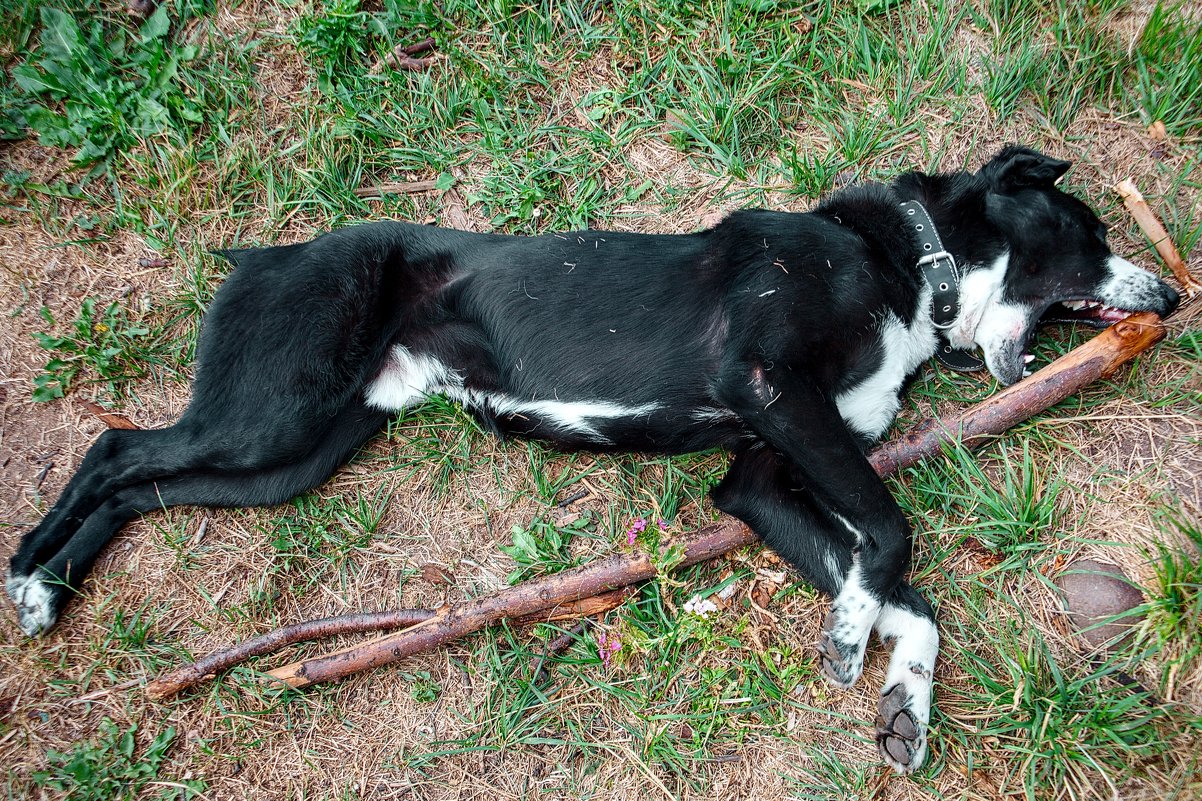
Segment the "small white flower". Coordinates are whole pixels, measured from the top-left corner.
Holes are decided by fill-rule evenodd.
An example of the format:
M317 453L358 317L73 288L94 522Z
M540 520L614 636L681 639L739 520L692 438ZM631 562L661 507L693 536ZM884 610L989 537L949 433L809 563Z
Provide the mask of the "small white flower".
M684 604L684 612L704 618L714 612L718 611L717 605L708 599L704 599L696 595Z

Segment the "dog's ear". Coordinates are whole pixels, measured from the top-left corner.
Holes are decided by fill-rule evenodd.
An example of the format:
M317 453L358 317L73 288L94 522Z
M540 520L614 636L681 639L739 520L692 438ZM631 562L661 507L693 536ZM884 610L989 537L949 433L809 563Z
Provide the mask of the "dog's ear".
M1071 166L1070 162L1049 157L1032 149L1018 146L1007 146L981 168L980 174L988 180L992 188L998 192L1006 192L1028 187L1051 187Z

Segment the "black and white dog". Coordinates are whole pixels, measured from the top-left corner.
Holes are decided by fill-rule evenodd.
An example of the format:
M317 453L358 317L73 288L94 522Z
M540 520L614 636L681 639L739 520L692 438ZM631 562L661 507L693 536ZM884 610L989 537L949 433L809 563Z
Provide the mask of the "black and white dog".
M1138 309L1170 314L1178 295L1155 276L1110 253L1102 223L1086 205L1053 186L1070 165L1025 148L1007 147L975 173L905 174L889 186L865 185L838 192L809 214L738 211L710 230L679 236L587 231L531 237L483 235L399 222L382 222L343 229L299 245L227 252L236 267L212 301L201 337L191 405L175 425L163 430L109 430L96 441L57 503L13 555L7 589L27 635L43 634L81 584L105 543L135 515L178 504L230 507L278 504L321 484L394 414L438 393L460 402L494 432L547 439L569 448L680 453L723 446L735 455L729 472L712 493L717 507L742 519L833 602L818 648L826 675L841 688L858 680L871 630L894 644L875 734L884 760L901 772L923 763L938 637L932 607L904 580L910 553L910 526L863 454L893 421L906 379L940 348L980 348L990 371L1005 385L1022 378L1033 329L1048 310L1105 325Z

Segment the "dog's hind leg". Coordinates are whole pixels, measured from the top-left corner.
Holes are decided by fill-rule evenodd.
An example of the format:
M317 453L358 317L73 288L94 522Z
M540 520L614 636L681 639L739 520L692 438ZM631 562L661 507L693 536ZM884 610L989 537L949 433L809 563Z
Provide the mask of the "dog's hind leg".
M121 487L153 477L173 474L190 466L189 460L181 460L181 431L175 427L152 430L106 430L91 446L80 466L48 513L22 540L11 561L10 575L17 578L29 575L36 564L48 558L66 543L95 509Z
M761 441L737 453L729 472L712 492L713 501L721 510L744 521L771 547L823 593L838 599L854 564L855 537L816 503L795 475L786 459ZM894 645L878 711L876 738L882 758L898 771L910 772L923 763L926 747L934 664L939 645L932 607L909 585L901 582L893 591L874 622L879 638ZM860 670L851 660L862 657L862 650L842 650L832 643L829 624L818 645L826 678L842 686L848 673Z
M339 466L346 462L359 446L381 428L388 414L355 404L330 421L325 431L316 433L308 453L285 463L258 468L232 469L199 468L138 480L116 489L86 514L69 535L32 542L36 529L24 541L14 559L6 590L17 607L20 626L30 637L42 633L52 625L61 610L89 572L99 552L125 522L148 511L183 504L216 507L238 507L272 505L283 502L324 482Z

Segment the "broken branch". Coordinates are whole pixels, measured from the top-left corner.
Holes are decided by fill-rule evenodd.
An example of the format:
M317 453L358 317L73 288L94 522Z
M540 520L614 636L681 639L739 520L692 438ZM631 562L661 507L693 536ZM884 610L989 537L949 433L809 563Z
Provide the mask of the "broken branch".
M433 38L427 38L417 43L408 45L398 45L379 62L371 68L370 73L379 73L386 67L403 70L416 71L427 69L437 61L437 56L430 56L422 58L415 58L420 54L433 50L435 43Z
M163 700L252 658L277 651L288 645L340 635L374 632L400 628L411 629L436 616L435 610L409 609L344 615L303 622L276 629L245 642L220 650L162 676L146 685L146 694L153 700ZM543 622L555 622L602 614L619 606L634 593L634 588L628 586L556 608L551 614L534 614L514 620L514 624L519 626Z
M561 612L550 619L588 616L619 605L632 586L658 574L655 560L646 552L620 553L577 568L527 582L478 599L446 606L405 630L269 671L268 675L296 689L390 663L452 641L506 619L544 619L548 610ZM869 460L876 472L884 477L941 451L945 443L956 442L973 448L1066 398L1100 378L1112 375L1117 369L1164 338L1166 332L1158 316L1144 312L1125 319L1019 383L957 415L944 419L927 419L905 435L870 452ZM673 544L684 557L673 566L684 567L711 559L757 541L749 528L733 518L724 516L716 523L680 538ZM194 678L185 684L163 678L146 687L149 697L162 700L215 671L211 657L178 671Z
M1116 185L1115 189L1123 199L1125 205L1144 234L1153 245L1161 258L1181 284L1187 297L1191 298L1202 291L1202 283L1192 276L1184 260L1177 250L1169 235L1136 186L1129 178Z
M434 616L435 611L418 609L353 614L302 622L276 629L247 641L215 652L191 664L177 669L149 683L146 687L146 693L151 699L160 700L170 697L220 672L257 656L273 652L290 644L344 634L377 631L415 625Z
M407 656L442 645L504 619L532 615L588 599L653 577L659 572L649 553L618 553L587 565L530 581L478 599L444 607L432 618L412 628L321 656L284 666L268 672L270 676L292 687L304 687L314 683L343 677L352 673L397 661ZM682 567L699 563L755 541L757 537L743 524L731 517L677 541L683 555L677 566Z

